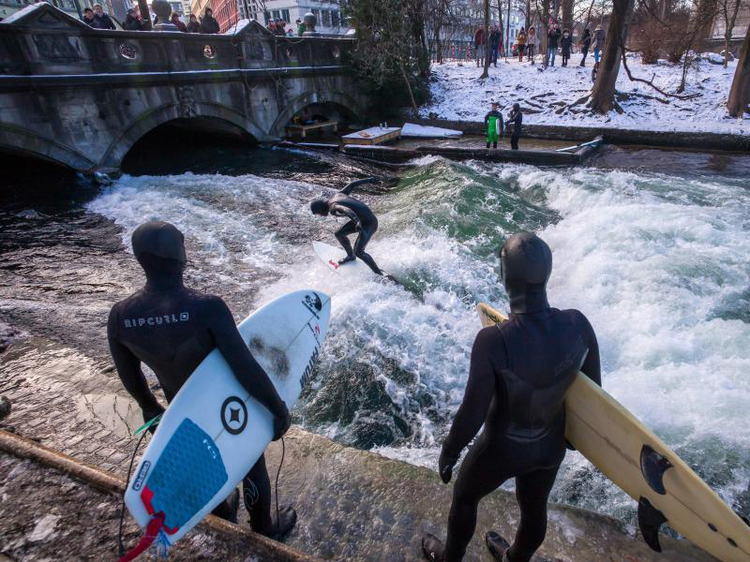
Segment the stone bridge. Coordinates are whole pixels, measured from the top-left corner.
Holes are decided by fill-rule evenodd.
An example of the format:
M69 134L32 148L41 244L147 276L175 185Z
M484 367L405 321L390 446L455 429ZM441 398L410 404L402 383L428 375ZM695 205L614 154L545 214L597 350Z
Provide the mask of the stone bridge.
M273 142L283 136L285 127L296 114L319 115L339 119L365 119L369 101L345 64L355 39L348 37L276 37L255 21L228 35L95 30L45 2L28 7L0 23L0 151L18 153L52 161L83 172L117 172L125 155L145 134L166 123L186 125L190 129L238 134L259 142Z

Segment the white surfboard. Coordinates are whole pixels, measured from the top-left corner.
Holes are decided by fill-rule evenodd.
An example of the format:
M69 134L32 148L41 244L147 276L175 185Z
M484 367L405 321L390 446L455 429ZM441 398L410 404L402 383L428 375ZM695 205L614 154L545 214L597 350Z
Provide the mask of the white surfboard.
M230 494L265 450L273 436L273 416L268 410L248 394L236 378L220 352L216 348L203 360L177 394L164 415L145 453L141 459L125 494L126 505L140 526L145 527L155 513L164 512L164 532L169 545L174 544ZM267 373L279 394L290 409L294 406L313 367L327 332L330 316L330 296L311 290L304 290L287 294L262 307L242 322L238 328L254 357Z
M358 259L339 265L338 261L346 257L346 253L341 247L337 248L322 242L313 241L313 247L316 254L326 265L330 269L337 272L341 272L363 274L374 274L370 267L362 261Z

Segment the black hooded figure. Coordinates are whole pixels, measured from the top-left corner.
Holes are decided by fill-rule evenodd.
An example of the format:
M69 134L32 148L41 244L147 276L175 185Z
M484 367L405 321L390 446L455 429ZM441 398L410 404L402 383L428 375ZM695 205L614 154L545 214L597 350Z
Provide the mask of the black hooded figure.
M518 142L520 138L523 116L519 103L514 103L512 110L508 118L507 125L508 129L513 124L513 130L510 141L512 150L519 150Z
M329 215L351 219L335 232L335 236L346 252L347 256L338 262L343 264L359 258L371 268L377 275L384 275L374 260L365 250L368 243L379 227L377 218L366 204L350 196L353 189L360 185L379 182L378 177L358 180L350 183L329 199L317 198L311 202L310 207L313 214L325 217ZM358 235L353 248L347 236L358 232Z
M152 393L141 369L142 362L153 370L160 384L167 402L171 401L195 369L214 348L218 348L242 386L274 415L274 440L281 438L290 426L290 419L287 407L263 369L253 357L237 329L230 310L220 297L200 293L184 286L183 280L186 258L183 235L174 225L164 222L149 222L137 227L132 236L133 253L146 274L146 285L126 299L114 305L109 316L107 330L111 354L123 385L142 410L144 421L149 421L165 411ZM244 499L253 530L278 539L293 529L297 513L291 508L284 508L277 523L271 516L271 489L264 456L261 457L243 480ZM236 491L214 510L214 514L236 522L240 494Z
M510 301L510 314L507 322L480 330L473 345L469 375L465 395L443 446L438 465L441 478L447 484L461 453L484 424L484 429L466 455L455 483L445 545L430 533L422 538L423 553L429 561L461 561L474 532L479 501L511 478L515 478L521 520L512 546L494 532L487 533L486 542L496 561L527 562L545 539L547 520L547 499L566 451L564 395L580 370L600 385L599 349L593 329L583 314L576 310L560 310L549 307L546 290L552 267L552 254L547 244L532 233L522 232L509 237L500 253L501 277Z

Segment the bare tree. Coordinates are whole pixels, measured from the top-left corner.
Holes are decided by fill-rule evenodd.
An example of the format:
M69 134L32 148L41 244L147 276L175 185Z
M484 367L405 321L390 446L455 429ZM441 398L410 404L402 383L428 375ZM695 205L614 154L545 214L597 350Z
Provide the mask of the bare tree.
M592 91L589 107L594 111L605 114L616 107L615 96L616 81L618 77L622 53L622 46L627 38L629 25L634 5L634 0L614 0L612 13L602 57L597 75L596 82Z
M484 0L484 47L484 61L483 72L479 79L484 79L488 77L489 61L489 32L490 10L489 0Z
M739 11L743 3L742 0L718 0L718 10L722 17L725 26L724 31L724 38L725 42L724 51L724 68L728 67L728 62L730 54L730 50L732 35L733 31Z
M750 113L750 25L747 30L740 53L737 66L728 99L727 106L730 115L734 117L742 117L745 112Z
M443 44L445 37L443 34L444 29L454 27L457 22L453 11L455 0L427 0L425 17L428 30L427 38L429 51L435 50L438 64L443 64Z

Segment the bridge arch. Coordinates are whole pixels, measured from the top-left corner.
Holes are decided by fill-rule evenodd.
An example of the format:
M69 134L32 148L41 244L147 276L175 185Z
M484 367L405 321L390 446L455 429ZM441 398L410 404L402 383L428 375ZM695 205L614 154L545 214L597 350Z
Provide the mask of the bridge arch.
M240 113L226 106L211 102L197 101L186 111L184 106L177 103L165 105L151 109L143 114L125 129L108 147L98 168L103 171L118 170L124 158L133 146L147 134L160 126L173 121L177 122L188 123L192 120L208 119L218 121L243 133L250 136L257 141L266 140L267 136L261 128L251 120Z
M285 127L292 119L299 112L306 107L317 104L324 105L333 105L343 108L346 112L355 117L360 118L364 115L365 109L361 103L354 97L340 91L332 90L323 90L321 91L311 91L301 95L294 99L280 112L269 133L273 137L283 137Z
M6 152L28 156L57 164L80 171L88 171L96 168L96 162L87 157L83 154L56 141L27 130L20 130L16 125L7 125L0 122L0 150Z

